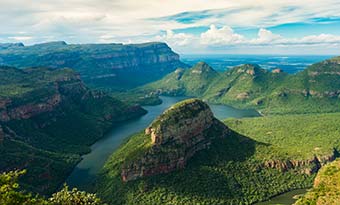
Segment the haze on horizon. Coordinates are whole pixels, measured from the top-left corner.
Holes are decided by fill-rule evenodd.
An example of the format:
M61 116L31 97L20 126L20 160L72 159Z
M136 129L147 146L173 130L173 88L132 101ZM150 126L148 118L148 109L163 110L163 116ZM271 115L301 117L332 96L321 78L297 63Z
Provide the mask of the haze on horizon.
M17 42L22 42L27 45L44 42L64 40L68 43L136 43L154 41L165 41L177 52L187 54L212 54L216 53L241 54L283 54L320 55L328 54L335 55L340 55L340 0L308 0L304 1L286 0L271 1L267 0L259 1L242 0L238 1L220 0L165 0L161 1L157 0L140 1L136 0L70 0L66 1L38 0L34 1L18 0L0 0L0 20L2 24L0 34L0 43Z

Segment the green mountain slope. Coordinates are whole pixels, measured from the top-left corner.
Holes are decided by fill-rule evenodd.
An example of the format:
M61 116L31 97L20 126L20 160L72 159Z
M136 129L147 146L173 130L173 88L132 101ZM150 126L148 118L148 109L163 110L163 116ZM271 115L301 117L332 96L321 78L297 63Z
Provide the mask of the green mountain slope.
M164 43L158 43L130 44L126 45L120 44L67 44L64 42L51 42L29 46L25 46L22 44L6 44L0 45L0 65L6 65L20 68L42 66L40 67L63 68L67 67L74 69L79 73L86 84L96 87L118 90L130 88L156 80L173 71L178 67L185 66L179 59L179 55L175 53Z
M97 186L99 196L113 204L252 204L256 202L266 200L273 196L293 189L310 187L317 170L326 163L335 159L339 145L339 134L337 130L340 114L322 114L287 116L266 117L236 120L228 120L224 123L229 127L219 126L212 131L204 130L200 122L206 125L210 124L204 120L210 119L209 111L202 115L192 112L192 106L187 106L187 100L172 107L157 119L144 132L133 136L112 155L105 165ZM181 155L184 146L194 151L196 146L202 148L201 144L202 140L210 146L197 150L190 158ZM183 167L180 161L177 157L187 160ZM200 107L199 113L207 109ZM185 141L195 142L193 146ZM186 135L182 130L186 130L190 134ZM184 140L177 141L182 135ZM204 137L196 138L201 133ZM177 164L174 170L172 164ZM296 123L297 120L304 123Z
M159 92L170 95L181 95L194 96L198 96L205 92L208 88L212 81L213 81L219 77L219 73L214 70L207 64L203 62L200 62L193 67L188 69L179 68L173 72L169 74L162 79L153 83L146 85L139 90L147 91L151 91L156 90Z
M322 168L317 175L315 179L313 188L309 190L306 194L297 201L294 205L322 205L334 205L340 203L340 161L336 159L336 161L329 164Z
M59 69L37 68L19 69L8 67L0 67L0 159L0 171L6 171L17 169L27 169L28 172L23 181L31 186L31 190L42 193L49 193L58 187L80 159L80 155L90 151L89 146L104 135L106 131L117 123L144 114L145 110L139 107L132 107L108 96L102 92L90 90L81 81L79 75L69 69Z
M142 87L136 90L141 92L154 93L169 95L185 95L198 97L213 103L226 104L241 108L255 108L266 114L308 113L333 112L340 111L340 100L339 96L340 92L340 62L339 58L333 58L310 66L303 71L293 75L285 73L278 69L271 71L263 69L256 65L243 65L235 67L223 73L215 73L212 75L203 75L199 78L193 73L188 70L179 69L160 80ZM199 63L190 70L192 70L204 63Z

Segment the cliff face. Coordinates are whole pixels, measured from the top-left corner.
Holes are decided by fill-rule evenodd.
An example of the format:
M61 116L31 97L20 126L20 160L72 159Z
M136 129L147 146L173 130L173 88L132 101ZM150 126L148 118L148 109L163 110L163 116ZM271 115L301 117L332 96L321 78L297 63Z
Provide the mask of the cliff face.
M339 193L340 189L340 161L338 160L328 164L321 169L315 178L313 188L308 190L308 191L305 195L301 196L298 200L294 205L307 205L311 204L320 205L334 205L340 203L340 197Z
M57 189L80 159L80 155L90 151L89 145L102 137L105 132L118 122L144 114L146 111L139 106L130 106L115 99L100 91L94 91L86 87L77 73L69 69L50 69L44 68L18 69L0 66L0 172L17 169L27 169L29 174L23 178L24 183L32 184L32 191L47 194Z
M152 123L149 127L145 129L145 135L151 139L151 144L149 149L139 158L125 164L122 169L121 176L123 181L130 181L145 176L149 176L162 173L167 173L176 170L184 168L190 158L198 151L209 148L212 139L218 137L223 137L227 132L227 127L216 119L207 104L199 100L191 99L175 105L166 111Z
M287 171L290 169L297 169L301 170L301 173L309 175L311 175L318 172L320 168L327 164L328 163L333 161L337 158L336 157L335 151L333 154L320 157L315 156L315 157L310 159L304 160L284 160L286 161L278 160L271 160L267 161L264 163L264 167L270 168L274 168L283 171Z
M95 86L107 86L131 87L145 83L160 78L166 74L175 70L176 68L185 65L179 61L179 55L175 53L164 43L151 43L126 45L120 44L97 44L69 45L64 42L54 42L29 46L11 46L0 48L0 64L2 64L19 67L44 66L45 67L60 68L69 67L78 71L85 82L93 84Z

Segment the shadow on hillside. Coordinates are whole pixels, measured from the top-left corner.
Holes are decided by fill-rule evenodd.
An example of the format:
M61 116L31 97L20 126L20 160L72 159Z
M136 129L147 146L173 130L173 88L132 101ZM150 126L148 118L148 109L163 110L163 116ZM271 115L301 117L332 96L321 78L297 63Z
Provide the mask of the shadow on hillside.
M184 198L198 197L202 197L206 199L219 200L223 198L227 199L231 197L231 194L234 197L240 194L238 191L241 187L239 181L241 176L246 177L247 173L256 171L256 165L246 162L246 160L252 157L255 153L257 145L264 144L253 140L238 133L231 130L225 138L219 138L214 140L210 148L211 149L201 151L194 156L189 162L186 168L182 170L167 174L146 178L146 181L150 187L161 187L166 189L166 190Z

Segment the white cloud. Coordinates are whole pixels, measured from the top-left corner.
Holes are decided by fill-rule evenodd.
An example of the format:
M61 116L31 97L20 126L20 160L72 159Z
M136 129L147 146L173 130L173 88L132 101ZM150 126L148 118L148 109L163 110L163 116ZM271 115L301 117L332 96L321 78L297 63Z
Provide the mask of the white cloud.
M333 35L329 34L321 34L319 35L314 35L306 36L299 40L298 41L298 42L308 44L316 44L333 43L340 43L340 36Z
M273 34L271 31L261 28L258 33L258 38L252 40L251 39L249 43L254 44L265 44L278 42L282 41L283 37L282 36L277 34Z
M155 37L155 40L158 41L164 41L170 44L170 45L181 46L185 46L190 44L196 38L192 35L183 33L179 33L175 34L172 30L167 30L165 35L159 35Z
M243 36L238 34L233 31L233 29L227 26L225 26L219 29L214 25L211 25L209 30L201 34L201 44L209 45L214 44L227 44L231 45L235 44L239 44L243 43L245 39L244 38Z
M12 36L7 38L13 40L18 41L25 41L30 40L34 37L30 36Z
M340 18L340 0L306 0L302 1L290 0L263 0L259 1L243 0L234 1L220 0L209 1L205 0L149 0L145 1L133 0L70 0L66 1L46 0L36 0L32 1L22 0L0 0L0 20L1 24L0 37L1 42L8 41L12 42L19 41L29 44L53 40L64 40L70 43L122 42L127 43L135 43L153 40L168 42L175 50L184 48L188 51L196 49L203 53L205 48L211 46L222 46L241 47L302 45L339 45L339 36L329 34L325 31L320 31L321 35L309 35L299 38L289 38L272 32L266 28L287 23L308 22L313 18L333 17ZM231 28L243 28L260 29L257 37L248 38L236 32ZM207 14L202 18L198 18L188 22L169 18L182 13L200 17L200 14ZM182 30L197 27L210 27L207 31L200 33L189 33Z
M224 26L220 29L213 25L211 25L209 30L201 34L200 38L200 42L202 45L215 46L275 46L279 45L283 46L288 45L308 45L315 44L313 45L326 44L340 44L340 36L333 35L329 34L311 35L305 36L301 38L284 38L283 36L274 33L269 30L263 28L259 29L257 37L252 39L246 38L240 34L234 32L233 29L227 26Z
M306 21L311 18L324 17L339 17L340 4L340 0L307 0L303 1L287 0L279 0L275 1L267 0L258 1L242 0L236 1L216 0L212 1L202 0L149 0L145 1L129 0L68 0L66 4L64 1L46 0L37 0L33 1L21 0L0 0L0 21L2 24L1 35L14 36L20 31L24 30L29 35L33 36L36 41L42 40L40 35L49 36L53 36L60 40L69 40L72 42L94 42L102 40L101 36L106 35L114 36L116 40L131 39L140 39L140 36L145 36L156 35L161 31L180 29L201 26L208 26L212 24L219 25L228 25L232 27L267 27L287 23ZM174 21L160 20L157 18L175 15L184 12L208 12L212 16L200 19L190 23L184 23Z

